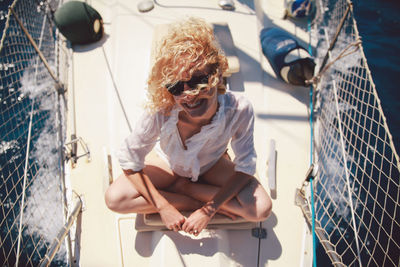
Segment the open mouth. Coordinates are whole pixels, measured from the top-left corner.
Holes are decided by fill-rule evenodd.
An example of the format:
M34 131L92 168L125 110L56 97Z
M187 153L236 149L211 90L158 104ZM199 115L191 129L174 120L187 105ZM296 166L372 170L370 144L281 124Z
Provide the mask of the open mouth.
M205 99L200 99L202 100L198 100L192 103L185 103L184 105L190 109L192 109L196 108L200 106L204 103Z

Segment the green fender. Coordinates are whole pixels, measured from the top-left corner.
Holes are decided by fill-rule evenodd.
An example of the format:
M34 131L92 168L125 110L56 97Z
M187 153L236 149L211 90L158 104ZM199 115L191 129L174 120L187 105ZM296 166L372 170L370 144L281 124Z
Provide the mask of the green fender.
M57 27L62 34L73 44L86 44L95 42L101 39L103 34L103 23L102 18L98 12L93 8L87 4L83 2L77 1L69 1L62 5L54 14L54 20Z

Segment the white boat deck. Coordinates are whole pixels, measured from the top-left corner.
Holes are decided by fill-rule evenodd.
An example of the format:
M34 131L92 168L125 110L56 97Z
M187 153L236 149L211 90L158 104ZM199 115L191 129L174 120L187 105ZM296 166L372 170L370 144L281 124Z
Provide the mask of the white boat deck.
M87 46L75 46L69 88L69 112L68 125L70 134L76 126L76 133L88 144L92 159L89 163L80 158L76 167L70 170L72 189L84 197L85 207L81 217L80 238L78 242L80 252L79 261L80 266L255 266L310 266L310 239L304 239L306 226L300 208L294 205L295 189L301 185L309 165L310 134L307 109L308 103L308 88L290 86L277 79L266 59L261 52L259 33L262 28L274 26L282 27L302 40L308 40L308 36L301 27L288 20L283 20L283 0L245 1L235 1L236 11L225 11L219 8L217 0L185 0L159 1L149 13L140 13L137 9L138 0L93 0L88 2L101 14L105 23L105 37L98 43ZM129 132L105 58L105 53L130 123L133 126L144 102L144 90L150 66L150 55L155 25L169 23L188 16L202 17L209 22L226 22L229 26L240 64L240 71L229 78L231 89L247 96L253 104L256 115L255 130L255 141L258 158L257 172L261 183L268 189L266 173L271 138L276 141L277 159L277 193L273 201L273 213L262 225L267 230L267 238L260 240L252 236L251 230L207 230L195 238L186 234L166 231L135 232L135 215L118 215L107 209L103 200L107 180L105 154L109 153L112 157L114 179L120 175L121 170L114 154ZM72 102L75 102L75 123L73 117Z

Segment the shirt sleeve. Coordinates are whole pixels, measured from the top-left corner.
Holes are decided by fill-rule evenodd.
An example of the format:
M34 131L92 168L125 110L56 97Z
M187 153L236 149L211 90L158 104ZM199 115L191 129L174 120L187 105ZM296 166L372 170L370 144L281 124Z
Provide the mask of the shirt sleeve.
M149 114L146 110L141 116L135 125L134 129L130 135L125 139L121 147L117 153L118 160L123 170L128 170L139 171L143 169L145 165L144 163L146 155L153 149L160 134L161 127L162 123L162 119L160 113L153 114Z
M234 165L235 163L235 171L242 172L250 175L254 175L256 171L256 154L254 146L254 112L251 104L248 100L244 98L239 98L238 110L239 116L237 121L236 130L232 138L231 145L233 150L235 154Z

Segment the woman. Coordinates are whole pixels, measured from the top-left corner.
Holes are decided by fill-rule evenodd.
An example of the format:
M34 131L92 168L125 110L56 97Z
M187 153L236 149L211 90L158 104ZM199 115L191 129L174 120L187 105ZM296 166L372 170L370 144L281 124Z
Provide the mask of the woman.
M218 212L231 217L241 216L250 221L263 221L269 216L272 205L267 193L255 177L256 157L253 141L254 114L250 103L244 98L226 91L222 75L227 69L227 61L216 41L211 27L202 20L192 18L180 23L175 24L162 43L148 81L149 106L137 123L133 132L125 141L118 155L123 173L108 189L105 196L107 206L112 210L121 213L159 213L163 222L167 228L176 231L182 230L197 236L207 225L212 217ZM230 141L236 157L232 162L226 152L227 146ZM145 157L155 146L158 156L145 162ZM180 211L194 211L186 219Z

